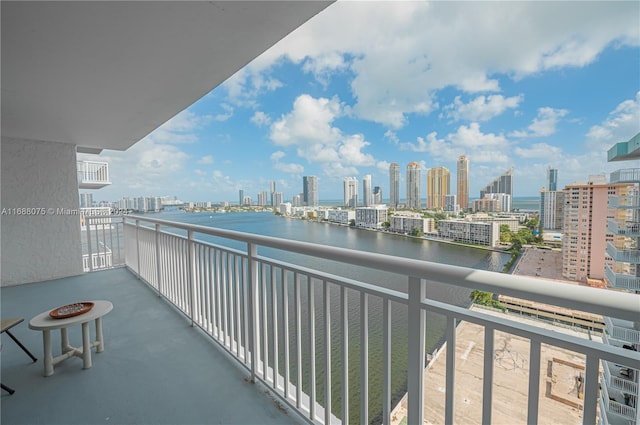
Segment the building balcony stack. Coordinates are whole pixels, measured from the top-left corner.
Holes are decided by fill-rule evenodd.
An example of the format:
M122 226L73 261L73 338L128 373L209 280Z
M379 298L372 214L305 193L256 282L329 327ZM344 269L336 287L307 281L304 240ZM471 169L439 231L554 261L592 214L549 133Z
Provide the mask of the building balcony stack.
M639 197L640 169L620 169L610 174L610 184L629 183L627 195L621 196L613 196L609 198L609 207L616 210L615 218L608 221L607 228L614 236L614 240L607 243L606 253L611 257L613 263L606 265L605 278L609 286L618 290L622 290L640 294L640 252L637 248L640 240L640 206ZM640 374L638 370L623 365L602 361L603 372L599 419L602 424L615 423L636 424L640 423L640 410L638 406L640 379ZM602 341L611 345L634 351L640 351L640 320L632 321L621 320L604 317L606 329ZM608 152L608 162L640 159L640 132L628 141L615 144Z

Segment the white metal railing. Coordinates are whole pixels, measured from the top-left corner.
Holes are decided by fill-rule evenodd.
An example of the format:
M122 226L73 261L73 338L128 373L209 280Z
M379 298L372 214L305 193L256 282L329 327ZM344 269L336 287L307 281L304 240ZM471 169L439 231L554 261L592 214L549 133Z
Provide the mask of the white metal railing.
M605 382L601 382L601 400L607 414L611 413L624 418L628 420L632 420L636 419L635 414L635 408L632 407L618 401L610 395L609 390Z
M636 189L630 193L626 195L609 196L609 208L618 209L640 209L640 194Z
M620 320L615 318L609 317L604 317L605 326L610 336L617 339L631 343L640 344L640 331L633 328L634 322L625 320Z
M125 265L124 256L125 252L124 245L124 230L123 232L124 221L122 216L112 214L117 212L109 208L107 209L89 209L94 213L99 213L99 215L89 215L81 214L80 221L82 244L82 256L84 272L89 272L124 266Z
M633 237L636 236L640 237L640 224L631 222L620 224L614 220L608 220L607 223L607 230L614 235L629 236Z
M77 169L78 181L80 185L93 184L104 185L111 184L108 164L107 162L80 160L77 163Z
M611 242L607 242L606 253L611 256L614 261L619 262L624 262L634 264L640 264L640 250L636 249L619 249L614 246Z
M616 288L625 289L635 291L640 291L640 277L622 273L618 273L614 272L610 265L605 265L605 276L612 286Z
M597 416L599 361L604 360L640 369L640 353L571 336L429 299L427 295L428 282L432 281L486 291L627 320L638 319L640 295L623 293L384 255L136 216L124 216L125 262L130 269L183 312L197 326L205 331L250 372L252 381L260 380L282 399L313 423L348 423L353 409L349 407L350 394L359 397L359 423L369 424L371 410L382 412L382 424L391 423L392 311L406 311L408 424L423 424L426 312L434 312L446 316L447 369L445 395L445 423L453 423L455 411L454 399L456 328L457 321L467 321L484 326L485 340L483 381L482 423L491 423L492 412L494 335L497 330L523 337L530 341L527 415L527 423L537 423L539 407L541 344L547 344L577 352L586 357L583 424L595 424ZM409 289L406 293L267 258L258 254L258 247L275 249L398 274L405 277ZM382 306L382 360L379 366L371 368L369 348L370 307L373 302ZM353 382L350 367L354 354L349 345L355 338L359 342L357 382ZM246 248L236 249L199 240L195 236L224 238ZM370 382L371 377L378 379L382 395L370 410Z
M610 183L635 183L640 182L640 171L639 167L634 169L622 169L615 171L610 174Z
M604 361L602 363L603 375L607 383L612 387L618 390L631 394L638 395L638 387L637 383L627 378L626 379L619 375L620 371L622 368L611 363ZM629 373L629 369L627 369L627 374ZM616 371L612 373L612 369Z

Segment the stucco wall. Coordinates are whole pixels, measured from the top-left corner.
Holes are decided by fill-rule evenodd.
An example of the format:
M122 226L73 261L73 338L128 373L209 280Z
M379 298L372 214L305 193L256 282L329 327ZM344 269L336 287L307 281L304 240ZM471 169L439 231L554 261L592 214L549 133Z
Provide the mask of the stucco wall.
M60 209L75 210L79 208L75 145L71 144L1 138L1 204L2 213L0 217L1 237L1 285L5 286L65 277L82 273L79 216L62 213ZM23 208L44 208L45 215L39 210L30 210L36 215L16 214Z

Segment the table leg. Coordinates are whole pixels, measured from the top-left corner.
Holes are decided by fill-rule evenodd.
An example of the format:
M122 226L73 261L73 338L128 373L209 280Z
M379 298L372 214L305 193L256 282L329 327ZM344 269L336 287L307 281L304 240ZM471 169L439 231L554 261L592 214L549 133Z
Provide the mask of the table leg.
M89 324L89 322L82 323L82 328L83 350L82 356L83 358L83 368L86 369L91 368L92 365L91 360L91 345L89 329Z
M95 320L96 336L96 340L98 343L96 352L100 353L104 351L104 344L102 328L101 317L100 317L96 319Z
M51 335L50 330L43 330L44 361L44 376L50 376L54 374L53 360L51 340Z
M65 353L70 350L69 349L68 329L66 328L62 328L60 329L61 339L61 353Z

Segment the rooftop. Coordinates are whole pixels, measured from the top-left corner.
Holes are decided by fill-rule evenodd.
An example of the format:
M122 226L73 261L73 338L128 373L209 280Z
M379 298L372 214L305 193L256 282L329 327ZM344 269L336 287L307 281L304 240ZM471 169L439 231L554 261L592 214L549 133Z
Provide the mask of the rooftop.
M97 424L101 423L206 424L274 424L303 423L300 418L263 389L261 384L250 384L248 371L233 361L184 316L126 269L121 268L57 280L2 288L2 318L22 316L26 320L11 331L39 360L35 363L5 334L2 338L2 382L17 391L12 396L2 391L0 423L8 424ZM103 320L105 352L92 354L93 364L90 369L82 370L82 359L73 357L55 366L54 375L44 378L43 371L41 332L28 329L28 321L39 313L70 302L103 299L113 302L114 308ZM81 333L79 326L69 329L70 345L81 346ZM55 356L59 343L59 332L53 331L52 336Z

